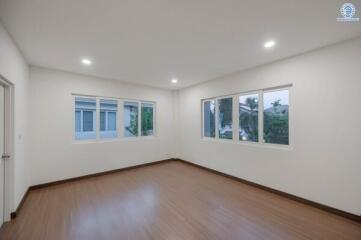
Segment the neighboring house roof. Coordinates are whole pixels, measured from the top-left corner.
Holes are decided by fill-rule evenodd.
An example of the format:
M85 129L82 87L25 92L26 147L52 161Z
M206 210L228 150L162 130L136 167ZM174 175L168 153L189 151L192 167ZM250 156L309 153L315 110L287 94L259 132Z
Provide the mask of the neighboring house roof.
M251 112L251 110L249 106L249 105L241 103L240 104L240 111L247 112Z

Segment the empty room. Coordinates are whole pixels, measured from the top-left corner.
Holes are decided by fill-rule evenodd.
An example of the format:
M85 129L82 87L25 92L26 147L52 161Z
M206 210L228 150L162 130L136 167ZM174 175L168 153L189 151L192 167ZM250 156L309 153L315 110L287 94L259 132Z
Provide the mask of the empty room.
M38 0L0 0L0 240L305 240L361 240L361 0L355 0Z

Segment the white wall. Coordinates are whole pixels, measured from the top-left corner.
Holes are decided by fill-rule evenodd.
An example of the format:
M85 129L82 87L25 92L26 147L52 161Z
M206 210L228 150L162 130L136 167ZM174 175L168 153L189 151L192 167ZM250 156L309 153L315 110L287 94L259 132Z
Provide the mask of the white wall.
M14 85L14 96L15 100L14 107L14 130L15 134L14 145L14 153L9 166L10 188L11 192L6 197L6 201L10 203L10 208L6 209L6 220L9 216L9 211L14 211L21 200L28 186L29 182L27 168L27 137L28 111L27 113L28 105L28 87L29 71L28 66L18 49L2 25L0 23L0 74Z
M359 142L361 115L360 103L361 99L361 39L356 39L268 65L245 71L176 92L128 84L35 67L31 67L30 74L31 81L28 86L28 66L2 26L0 24L0 74L15 84L15 147L12 182L14 191L8 196L11 200L12 210L16 208L28 186L93 173L174 157L178 157L239 177L359 215L361 214L361 173L361 150ZM216 96L282 85L293 83L292 95L293 121L292 135L293 148L289 150L253 146L224 142L213 142L201 140L201 99ZM150 140L129 141L119 140L97 143L73 143L73 103L71 93L77 93L115 97L144 99L157 102L157 138ZM29 100L28 89L30 89L30 105ZM31 113L28 117L28 108Z
M31 185L43 183L130 166L174 157L175 148L173 140L174 136L173 119L173 91L140 86L102 79L35 67L30 67L30 74L31 104L30 154ZM117 140L89 143L74 142L74 106L72 93L125 98L147 100L156 102L156 137L152 139L124 140Z
M234 74L199 85L179 91L179 136L180 158L273 188L352 213L361 215L361 149L360 145L361 125L361 38L321 49L302 55L267 65ZM288 150L257 146L249 146L235 143L201 140L201 99L228 94L278 86L293 83L291 102L293 126L292 131L293 148Z

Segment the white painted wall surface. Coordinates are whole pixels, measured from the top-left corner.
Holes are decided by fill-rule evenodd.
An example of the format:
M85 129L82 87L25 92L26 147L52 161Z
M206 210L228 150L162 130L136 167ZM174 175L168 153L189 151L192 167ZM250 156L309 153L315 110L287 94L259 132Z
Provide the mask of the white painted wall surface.
M6 196L6 200L11 204L10 209L6 209L5 220L9 219L10 211L14 211L21 200L29 184L29 174L27 170L28 165L27 158L27 144L28 136L27 132L28 124L28 88L29 70L26 62L10 37L0 22L0 74L14 85L15 106L14 107L14 130L15 134L14 145L14 152L10 164L10 181L9 185L11 192Z
M28 186L73 177L174 157L179 157L226 173L359 215L361 214L361 159L361 148L359 143L361 115L361 56L361 38L356 39L271 64L248 70L175 92L123 83L35 67L31 67L30 74L31 80L29 85L29 70L25 61L4 29L0 24L0 74L15 84L15 148L12 177L12 186L14 190L9 196L12 206L12 212L17 207ZM227 94L277 86L293 83L291 100L293 126L292 131L292 149L283 149L249 146L236 143L201 140L201 99ZM118 140L95 143L74 143L73 100L71 93L77 93L157 101L157 135L156 139L140 140Z
M180 91L178 100L179 120L179 136L180 158L229 174L352 213L361 215L361 146L360 142L361 130L361 38L358 38L281 61L234 74L199 85L188 88ZM286 84L293 84L291 100L292 116L292 149L286 150L267 147L253 146L217 141L207 141L201 139L201 99L234 93L279 86ZM272 51L263 54L273 54Z
M31 100L30 157L31 185L43 183L100 172L174 157L175 147L173 140L174 136L173 119L173 91L140 86L69 73L35 67L30 67L31 85ZM90 143L74 141L74 105L72 93L156 101L156 137L151 139L121 140L117 139L108 141Z

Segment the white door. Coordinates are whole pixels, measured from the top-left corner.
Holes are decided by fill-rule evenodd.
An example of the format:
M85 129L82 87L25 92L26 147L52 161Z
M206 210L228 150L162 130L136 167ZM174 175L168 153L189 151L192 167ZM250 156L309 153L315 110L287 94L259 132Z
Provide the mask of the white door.
M5 102L4 89L0 84L0 155L3 155L4 151L5 136L4 131L5 122L4 119L4 112ZM4 219L4 166L5 164L3 159L0 159L0 227L3 223Z

